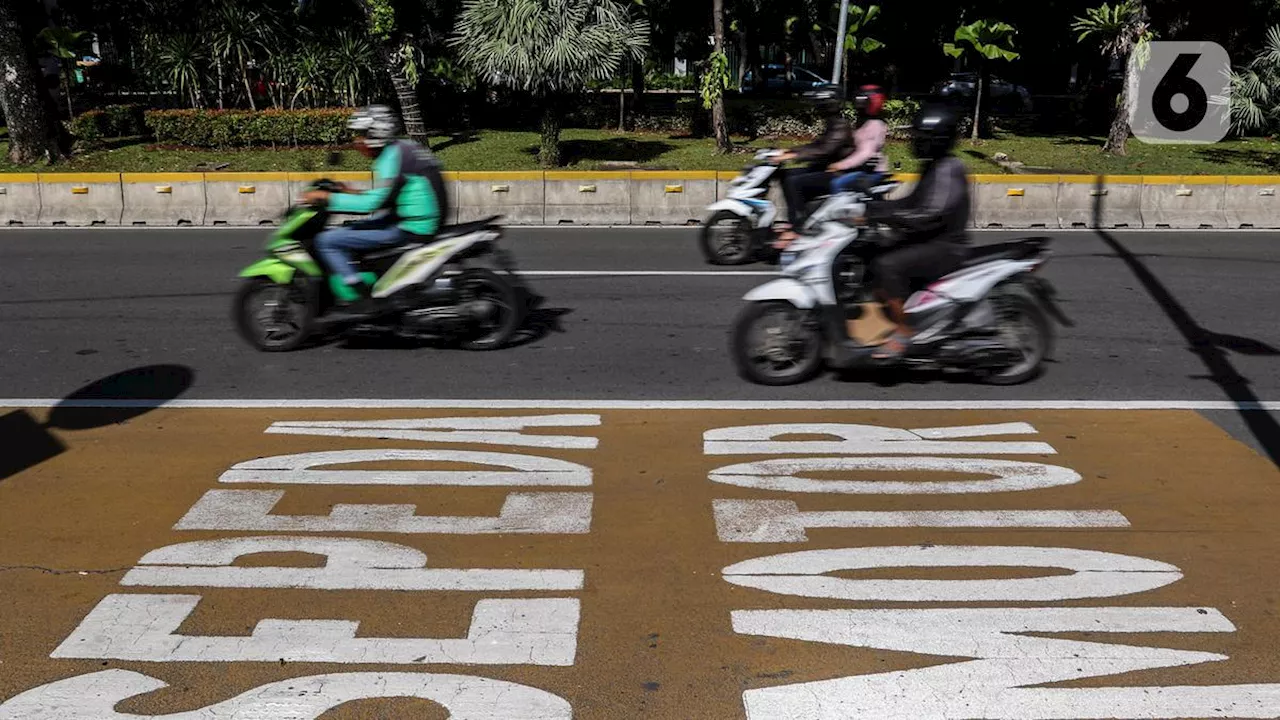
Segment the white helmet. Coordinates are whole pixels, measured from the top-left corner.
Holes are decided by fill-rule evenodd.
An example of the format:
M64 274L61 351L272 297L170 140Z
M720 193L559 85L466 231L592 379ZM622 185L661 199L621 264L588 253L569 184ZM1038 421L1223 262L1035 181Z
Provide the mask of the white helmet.
M388 107L383 105L371 105L356 112L347 124L348 129L365 137L365 141L370 147L381 148L396 137L399 127L399 120L396 114Z

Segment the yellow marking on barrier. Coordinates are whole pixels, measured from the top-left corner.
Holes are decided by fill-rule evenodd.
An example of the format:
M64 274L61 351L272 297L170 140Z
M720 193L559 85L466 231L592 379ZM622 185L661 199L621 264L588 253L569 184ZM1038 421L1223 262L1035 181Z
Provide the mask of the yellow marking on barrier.
M1194 192L1189 188L1180 188L1174 192L1178 196L1191 196Z
M579 185L579 192L594 193L597 191L597 186L593 184L594 185Z
M0 174L0 182L4 182L10 184L21 184L36 183L40 182L39 174L35 173L13 173L9 174Z
M1211 184L1218 185L1225 184L1227 176L1175 175L1143 175L1141 181L1145 185L1182 185L1189 184L1206 185Z
M466 171L442 173L446 179L455 180L463 182L507 182L543 180L545 174L541 171Z
M241 186L237 189L240 194L256 194L256 186Z
M262 183L271 182L285 182L289 180L290 172L263 172L259 173L249 172L233 172L229 173L215 172L205 173L206 182Z
M128 184L144 184L161 183L165 184L180 183L198 183L204 181L204 173L161 173L122 173L120 177L122 182Z
M287 172L288 180L292 182L309 182L326 178L334 181L345 182L372 181L372 173L359 171L309 172Z
M683 185L666 185L664 189L664 193L683 193Z
M39 173L39 179L41 183L58 184L74 184L121 183L121 173Z
M982 174L971 175L971 180L978 183L1004 184L1008 183L1031 184L1057 184L1060 176L1053 174L1006 174L1002 175Z
M1020 188L1010 188L1006 190L1006 196L1016 196L1020 197L1025 195L1024 189Z
M155 192L159 194L172 194L172 186L165 185L165 186L155 186Z
M72 194L88 194L89 190L88 186L74 186L70 189Z
M592 182L607 181L630 180L632 175L631 171L548 171L543 174L546 180Z
M491 192L498 193L505 193L510 191L510 185L491 185Z
M722 173L715 171L646 171L638 170L631 172L631 179L643 181L683 181L706 180L717 180L721 174L728 174L730 180L737 173Z
M1280 185L1280 176L1272 175L1232 175L1230 176L1225 176L1225 180L1228 185Z
M1065 184L1097 184L1099 177L1098 175L1077 174L1075 175L1058 175L1058 181ZM1104 184L1141 184L1144 176L1138 175L1102 175L1101 177ZM1159 177L1157 176L1147 176L1150 177Z

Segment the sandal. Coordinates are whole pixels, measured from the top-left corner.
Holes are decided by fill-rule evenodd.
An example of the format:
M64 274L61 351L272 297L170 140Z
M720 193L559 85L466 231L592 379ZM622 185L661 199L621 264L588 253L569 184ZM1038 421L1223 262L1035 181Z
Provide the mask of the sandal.
M889 338L874 351L871 357L876 360L883 360L887 361L900 359L906 352L912 336L895 331Z

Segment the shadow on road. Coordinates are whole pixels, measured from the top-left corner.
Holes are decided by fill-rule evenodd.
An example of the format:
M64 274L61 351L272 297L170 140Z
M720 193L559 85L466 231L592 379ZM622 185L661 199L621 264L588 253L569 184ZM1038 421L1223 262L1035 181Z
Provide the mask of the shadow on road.
M1236 406L1246 425L1273 464L1280 468L1280 423L1260 405L1259 399L1250 387L1251 381L1236 370L1226 351L1258 356L1280 356L1280 351L1258 340L1215 332L1202 327L1145 263L1103 228L1101 223L1103 195L1098 191L1094 197L1094 227L1099 237L1131 271L1173 323L1187 342L1191 352L1197 355L1208 371L1208 375L1202 377L1215 383ZM1102 176L1096 176L1095 186L1100 192L1104 185Z
M185 365L154 365L135 368L103 378L79 389L63 398L50 412L48 421L42 424L26 410L18 410L0 416L0 441L6 449L0 453L0 482L63 453L69 449L51 430L81 431L127 422L185 393L194 382L195 372Z

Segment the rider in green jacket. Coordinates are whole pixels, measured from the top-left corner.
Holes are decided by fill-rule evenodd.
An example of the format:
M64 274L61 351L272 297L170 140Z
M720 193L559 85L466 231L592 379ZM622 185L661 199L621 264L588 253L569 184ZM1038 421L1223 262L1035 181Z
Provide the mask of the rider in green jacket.
M347 126L353 131L357 148L367 157L373 158L373 189L362 192L345 191L331 195L323 191L310 191L303 196L304 201L326 201L331 212L377 214L372 218L347 226L333 227L316 236L317 251L333 271L341 275L344 283L335 289L339 301L348 306L346 315L361 316L372 313L375 308L370 288L358 274L350 256L353 251L367 251L414 241L429 241L439 229L443 215L443 185L437 160L427 149L411 141L396 138L400 123L394 112L385 106L374 105L356 112Z

